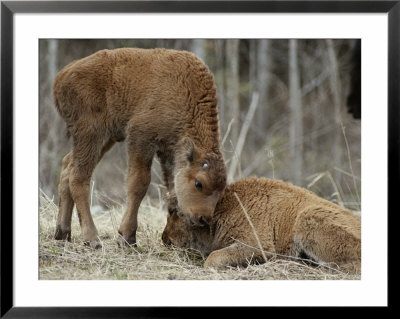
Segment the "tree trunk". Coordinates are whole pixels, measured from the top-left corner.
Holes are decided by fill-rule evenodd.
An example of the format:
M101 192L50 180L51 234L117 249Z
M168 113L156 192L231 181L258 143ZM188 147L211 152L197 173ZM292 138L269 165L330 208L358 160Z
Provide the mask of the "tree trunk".
M50 40L49 39L48 57L49 55L48 74L50 83L54 83L53 82L58 71L58 40L54 39Z
M290 93L289 102L291 112L290 117L290 155L292 162L292 177L295 184L300 186L302 183L303 150L303 124L302 122L303 118L300 85L300 76L297 58L297 40L291 39L289 42L289 95Z
M257 82L257 46L258 40L252 39L249 40L249 48L248 52L249 60L249 91L248 93L249 99L250 102L254 91L258 91Z
M227 128L227 124L228 122L225 110L225 74L224 61L225 51L224 53L225 47L225 40L215 40L215 49L216 63L217 71L215 75L216 84L217 88L218 102L219 112L219 116L221 127L222 136L224 135Z
M266 123L268 115L268 94L270 78L269 69L270 71L270 40L259 40L258 44L257 53L257 90L259 93L259 103L260 105L257 111L256 118L256 124L263 132L266 128Z
M343 134L341 127L342 123L342 117L341 112L342 108L341 89L341 84L338 72L338 64L332 40L328 38L326 41L327 45L329 61L330 75L330 87L333 101L334 113L334 120L336 129L335 132L333 146L333 165L340 168L343 154L342 142L343 138L342 134ZM336 183L339 183L340 173L335 169L334 178Z
M226 73L227 81L226 89L228 109L230 110L229 115L229 121L233 118L235 122L233 123L230 135L230 139L234 145L236 144L239 132L240 126L239 97L239 39L233 39L231 40L227 40L226 45L227 69Z
M191 51L195 54L201 59L205 62L206 58L206 40L204 39L193 39L192 42L191 47Z

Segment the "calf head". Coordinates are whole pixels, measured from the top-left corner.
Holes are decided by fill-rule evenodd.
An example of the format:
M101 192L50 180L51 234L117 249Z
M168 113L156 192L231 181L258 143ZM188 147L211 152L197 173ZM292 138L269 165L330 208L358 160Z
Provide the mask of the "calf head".
M167 219L167 223L164 230L162 234L162 240L165 245L172 245L177 247L186 248L190 248L195 249L199 251L205 255L209 254L211 250L210 247L211 238L210 235L210 229L208 225L202 226L196 226L190 223L187 219L181 218L178 215L178 209L173 209L175 210L170 210Z
M174 182L175 192L179 208L179 214L186 217L192 224L200 226L206 224L212 216L217 203L223 196L226 184L226 169L222 154L218 150L211 152L207 152L196 146L190 138L184 137L178 144L176 149Z

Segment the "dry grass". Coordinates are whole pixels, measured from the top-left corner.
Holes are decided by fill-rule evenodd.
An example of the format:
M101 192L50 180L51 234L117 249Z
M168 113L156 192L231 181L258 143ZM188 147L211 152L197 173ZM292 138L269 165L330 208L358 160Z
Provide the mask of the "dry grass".
M162 244L161 235L166 222L166 209L159 200L156 204L152 203L148 197L143 201L139 213L139 226L137 235L138 247L134 248L119 244L118 226L122 217L123 207L117 207L93 215L103 245L102 249L95 250L85 246L80 238L80 230L75 211L72 222L72 242L57 241L53 239L58 208L52 200L42 193L40 210L39 267L39 275L41 280L85 280L89 279L98 280L173 280L185 279L196 280L266 280L359 280L360 276L345 274L322 266L316 267L303 262L276 258L269 259L267 263L260 265L251 265L246 268L229 268L225 270L203 269L204 257L195 251L166 247Z

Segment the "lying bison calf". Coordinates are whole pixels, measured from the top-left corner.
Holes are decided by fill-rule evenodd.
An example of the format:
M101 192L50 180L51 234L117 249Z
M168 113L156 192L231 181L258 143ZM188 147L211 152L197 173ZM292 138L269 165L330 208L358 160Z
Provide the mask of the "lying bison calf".
M152 159L156 154L159 158L168 191L175 195L183 213L191 218L194 223L198 223L202 216L211 215L224 190L226 182L225 165L219 147L219 127L216 92L213 76L207 67L191 52L160 49L127 49L103 50L68 65L57 74L53 89L56 108L66 123L68 131L73 140L72 150L63 159L59 188L59 210L55 239L71 239L71 219L74 203L76 205L84 241L95 247L99 246L97 231L90 213L89 196L90 181L94 168L108 150L117 142L126 140L129 159L129 170L127 178L127 207L119 231L128 243L136 243L137 217L138 209L150 183Z
M162 239L165 244L198 250L205 255L209 255L205 262L205 266L217 267L245 265L249 262L263 262L265 257L271 257L270 253L298 257L306 257L320 263L332 263L349 272L359 272L361 259L361 226L360 219L337 205L321 198L307 190L281 181L264 178L248 178L227 186L225 194L216 207L214 214L209 221L208 225L201 227L190 224L178 217L177 209L171 212L167 219L167 224L162 235Z

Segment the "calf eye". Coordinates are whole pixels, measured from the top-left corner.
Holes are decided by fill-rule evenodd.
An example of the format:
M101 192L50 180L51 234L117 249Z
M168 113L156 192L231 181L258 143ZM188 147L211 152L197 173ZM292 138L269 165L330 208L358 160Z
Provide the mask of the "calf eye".
M201 182L200 182L197 180L195 180L195 186L200 192L202 190L202 186Z

